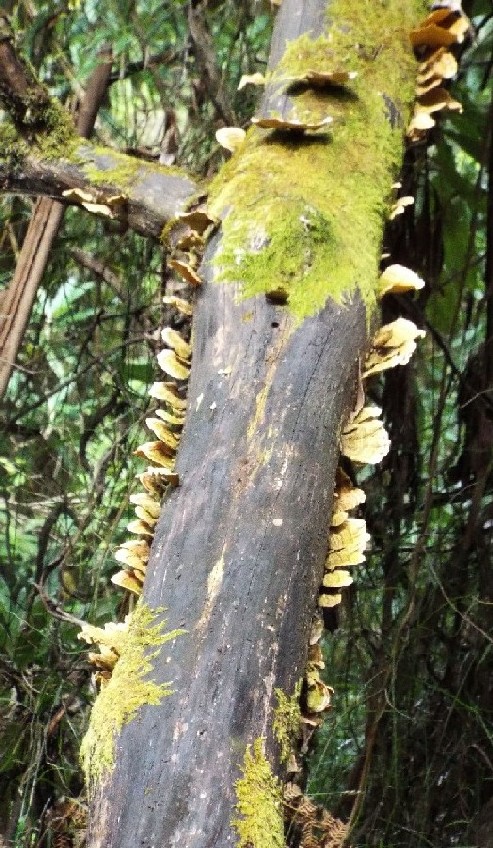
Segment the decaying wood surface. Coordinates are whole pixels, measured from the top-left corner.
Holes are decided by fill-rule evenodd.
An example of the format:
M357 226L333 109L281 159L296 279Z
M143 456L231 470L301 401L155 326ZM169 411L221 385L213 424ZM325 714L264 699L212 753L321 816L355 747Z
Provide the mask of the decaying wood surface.
M298 325L284 307L270 303L264 295L243 300L240 282L213 283L212 263L221 239L220 231L209 244L204 263L204 283L194 311L194 343L187 418L177 462L180 484L166 503L156 533L144 589L144 600L153 608L166 607L167 629L183 628L188 632L168 645L154 663L153 680L172 681L174 692L157 707L143 707L137 720L125 726L118 740L115 770L92 792L89 841L90 848L130 848L156 845L216 848L234 844L235 787L247 745L262 736L275 771L281 772L278 746L271 732L276 687L291 695L304 670L309 629L326 553L341 418L349 411L356 383L358 354L366 343L365 308L358 298L345 308L329 302L323 311ZM281 28L291 21L289 9L302 10L296 31L318 32L326 2L286 2L287 16L277 20ZM284 51L286 32L275 35L275 51Z

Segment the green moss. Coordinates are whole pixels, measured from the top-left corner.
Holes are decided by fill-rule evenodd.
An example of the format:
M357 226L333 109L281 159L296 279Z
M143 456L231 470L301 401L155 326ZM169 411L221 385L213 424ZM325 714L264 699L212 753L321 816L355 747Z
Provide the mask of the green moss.
M98 159L102 159L103 164L95 164L85 163L84 168L85 174L92 185L113 185L123 190L127 189L136 178L142 165L142 161L137 158L128 156L106 148L97 146L93 148L94 152Z
M3 167L9 172L15 173L22 163L23 160L28 153L28 146L19 136L14 127L11 123L5 121L0 124L0 148L2 152Z
M293 695L289 698L281 689L275 688L275 695L278 701L277 706L274 711L273 730L274 735L280 747L280 757L282 764L287 762L299 735L301 718L299 701L301 692L302 679L296 685Z
M422 0L388 0L384 5L376 0L355 3L348 0L334 0L329 7L333 24L327 34L313 41L305 35L290 44L273 78L281 82L309 69L345 69L359 73L345 90L336 88L325 92L305 91L291 97L294 111L301 117L334 116L331 134L292 137L252 127L239 153L231 158L211 186L209 209L214 216L223 217L223 239L216 260L216 280L241 281L245 297L280 289L288 293L287 307L299 321L321 310L329 297L340 304L351 298L358 287L370 313L375 305L382 227L389 208L391 186L402 160L404 130L412 103L417 65L410 49L408 33L425 8ZM394 112L401 116L396 127Z
M315 39L305 33L295 40L288 43L285 52L273 74L273 78L286 78L290 79L302 76L308 70L323 72L331 69L328 65L328 58L331 54L332 42L330 37L322 35Z
M156 163L149 162L110 149L106 147L84 143L85 158L86 160L83 167L85 175L92 185L108 185L118 187L123 193L137 180L141 180L148 176L165 173L185 177L185 173L178 168L170 167L165 167ZM87 154L91 154L91 149L94 153L94 159L93 163L87 161Z
M80 138L76 134L70 115L55 101L50 101L44 108L42 122L38 114L38 126L32 128L33 144L43 159L70 159L80 142ZM31 152L28 144L10 122L5 121L0 126L0 146L2 150L2 157L9 168L14 168ZM24 127L28 136L29 131Z
M5 90L0 93L0 99L20 135L39 149L44 159L64 158L77 142L77 134L71 117L65 108L56 100L51 98L46 86L38 82L33 66L23 57L18 54L17 59L22 68L25 84L20 83L20 90Z
M248 746L245 753L243 767L243 777L236 782L237 810L242 818L236 818L231 822L238 834L238 848L284 848L285 843L284 836L281 783L273 774L263 752L262 739L256 739L253 746Z
M158 684L147 678L152 669L152 661L162 645L186 632L180 629L166 633L163 629L166 622L158 620L162 610L151 611L144 603L139 603L133 612L121 655L114 669L110 680L101 690L92 709L89 726L81 746L81 758L86 777L87 787L98 781L114 767L115 740L122 727L134 719L142 705L158 705L162 699L173 691L168 683Z
M36 134L36 144L40 151L41 155L44 159L70 159L80 142L80 138L77 134L71 117L65 109L56 101L50 101L43 111L43 131Z

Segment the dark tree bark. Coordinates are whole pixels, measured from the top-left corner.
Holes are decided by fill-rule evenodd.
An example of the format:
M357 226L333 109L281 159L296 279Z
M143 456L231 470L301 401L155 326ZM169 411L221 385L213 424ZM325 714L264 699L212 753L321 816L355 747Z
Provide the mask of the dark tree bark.
M347 196L347 227L363 233L368 222L370 240L336 256L338 265L349 269L350 287L343 303L337 303L336 268L327 266L326 303L300 316L290 310L292 280L283 280L275 293L269 280L260 292L245 299L245 278L224 258L230 231L248 214L258 223L263 213L239 192L245 166L256 170L252 177L262 186L275 169L281 179L285 151L297 152L297 172L284 174L283 207L302 202L310 215L320 198L303 198L302 180L318 168L316 151L333 149L330 137L285 136L254 131L226 173L232 182L231 194L214 202L224 219L224 228L209 243L204 262L204 285L198 296L194 316L193 368L189 388L188 413L177 464L181 483L165 503L155 536L144 589L144 602L152 609L166 608L167 629L185 628L186 633L165 645L152 660L152 682L172 682L173 693L157 705L144 704L116 738L114 767L90 782L89 848L150 848L157 845L222 848L237 841L231 822L237 815L235 782L241 777L245 751L259 739L274 773L282 775L278 746L272 728L276 688L291 696L304 670L309 629L328 546L329 522L341 424L354 402L359 357L365 352L375 299L356 267L356 250L364 251L368 277L376 283L383 214L375 221L375 191L379 192L382 214L398 156L385 160L382 139L395 105L405 114L413 87L412 62L406 34L414 12L401 21L401 3L391 3L376 16L377 43L386 26L396 41L378 51L368 35L363 45L355 33L367 33L357 10L321 0L285 0L276 23L270 66L273 70L293 39L305 35L315 39L328 28L327 10L334 10L336 34L354 30L354 61L362 54L367 74L357 95L347 91L309 93L306 102L281 94L283 115L303 114L308 102L320 115L331 106L341 122L365 119L368 98L376 103L367 137L347 132L346 153L351 164L347 176L337 173L337 161L317 176L328 197L345 178L349 193L355 171L360 175L363 197L361 209ZM270 117L279 111L279 77L268 91L259 114ZM270 236L260 242L243 246L254 257L270 244ZM375 73L386 76L386 61L397 66L380 91ZM224 278L218 283L216 263L228 268ZM332 240L331 220L327 219L326 241ZM336 70L342 54L328 57ZM309 249L321 250L315 234ZM313 59L308 48L305 71ZM358 290L366 291L366 307ZM90 753L97 765L98 751Z
M157 658L153 675L158 680L172 680L176 693L157 708L143 707L137 724L127 725L119 739L117 765L108 785L103 784L92 814L91 846L177 845L218 847L229 844L235 801L234 787L247 743L265 736L269 755L276 751L271 725L275 686L291 694L303 673L310 621L326 554L333 483L338 454L337 434L344 409L348 408L356 374L355 363L366 337L364 308L359 300L346 310L331 304L291 336L288 317L262 297L237 303L238 285L209 285L197 305L195 328L197 342L189 398L190 414L177 467L183 484L172 494L158 527L144 597L152 607L166 606L169 627L184 627L188 632ZM258 396L268 386L264 410L259 409ZM135 789L135 808L126 793L129 784ZM230 376L220 377L218 370L233 365ZM255 426L249 439L248 424ZM218 581L210 579L215 568Z

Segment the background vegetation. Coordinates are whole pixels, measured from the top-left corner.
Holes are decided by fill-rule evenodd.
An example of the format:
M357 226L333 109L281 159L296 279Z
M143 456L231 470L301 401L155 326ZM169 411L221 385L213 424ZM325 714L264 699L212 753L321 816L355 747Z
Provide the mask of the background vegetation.
M493 199L490 133L492 108L493 14L488 0L477 0L469 9L475 27L454 90L465 111L442 125L429 142L409 149L402 177L406 194L416 194L416 202L388 228L385 244L394 258L422 273L428 284L423 294L386 303L385 321L403 313L428 330L414 363L372 383L372 396L384 409L393 444L389 458L363 481L368 497L365 513L372 536L371 551L342 607L338 629L326 639L327 682L335 687L334 709L321 732L311 764L309 790L318 801L355 822L352 846L475 846L493 791L493 576L492 567L493 485ZM93 692L91 671L77 636L77 618L99 623L124 615L128 602L109 580L115 566L112 556L131 513L127 502L139 464L131 452L141 440L148 386L154 378L153 356L167 281L161 246L74 209L65 214L0 417L0 840L17 847L80 845L84 800L77 754ZM51 91L73 110L103 46L111 45L115 69L95 130L101 142L154 159L163 151L204 181L223 161L213 134L223 124L244 125L253 111L254 93L236 90L242 74L265 69L271 26L271 10L255 0L216 0L193 5L215 60L211 70L188 28L189 3L176 0L25 1L5 4L22 47ZM0 288L9 284L32 209L31 200L3 196L0 201Z

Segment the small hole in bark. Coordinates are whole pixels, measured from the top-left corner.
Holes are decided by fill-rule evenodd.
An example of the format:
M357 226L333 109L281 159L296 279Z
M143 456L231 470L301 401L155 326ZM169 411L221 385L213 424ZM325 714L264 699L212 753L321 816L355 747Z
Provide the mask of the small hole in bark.
M285 305L288 301L288 293L283 287L279 287L269 291L264 294L268 302L277 305Z
M271 324L271 327L274 328L278 328L279 326L279 322L275 321L274 320Z

